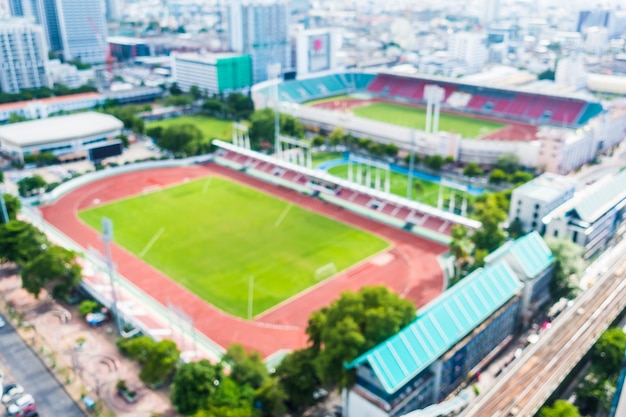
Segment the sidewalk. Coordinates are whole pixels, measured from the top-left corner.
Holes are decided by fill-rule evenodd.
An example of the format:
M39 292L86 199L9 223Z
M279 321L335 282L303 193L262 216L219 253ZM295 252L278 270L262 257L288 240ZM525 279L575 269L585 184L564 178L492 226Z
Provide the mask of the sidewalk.
M84 408L80 398L85 395L91 397L102 411L93 415L128 417L175 416L168 397L168 389L150 390L138 378L139 366L121 355L116 346L112 327L108 325L98 328L90 328L73 307L69 310L54 301L36 300L20 288L20 278L14 275L4 276L0 272L0 294L4 302L0 307L16 326L18 333L34 350L62 384L71 397ZM129 404L116 394L116 382L120 379L124 379L128 387L137 391L137 402ZM85 339L82 349L77 349L77 341L80 337ZM14 305L14 311L10 315L7 301Z

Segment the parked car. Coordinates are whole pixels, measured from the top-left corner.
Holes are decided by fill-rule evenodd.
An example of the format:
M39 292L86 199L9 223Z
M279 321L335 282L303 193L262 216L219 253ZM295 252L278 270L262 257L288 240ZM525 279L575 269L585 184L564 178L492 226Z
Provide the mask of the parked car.
M10 403L20 397L24 392L24 388L18 384L12 383L14 384L9 384L4 387L3 393L1 401L5 405Z
M35 411L36 407L34 399L30 394L24 394L18 398L13 401L7 408L7 413L9 417L16 417L24 414L27 412Z

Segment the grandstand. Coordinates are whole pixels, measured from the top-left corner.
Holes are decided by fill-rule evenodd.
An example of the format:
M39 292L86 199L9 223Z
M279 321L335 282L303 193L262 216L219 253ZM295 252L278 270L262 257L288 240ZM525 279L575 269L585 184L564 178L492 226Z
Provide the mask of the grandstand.
M479 222L420 203L353 183L331 175L323 171L308 169L214 139L213 144L220 148L216 153L216 161L236 169L244 171L252 175L272 180L272 182L310 194L317 195L321 198L379 220L414 232L420 235L442 243L448 243L452 225L461 224L471 229L480 228Z

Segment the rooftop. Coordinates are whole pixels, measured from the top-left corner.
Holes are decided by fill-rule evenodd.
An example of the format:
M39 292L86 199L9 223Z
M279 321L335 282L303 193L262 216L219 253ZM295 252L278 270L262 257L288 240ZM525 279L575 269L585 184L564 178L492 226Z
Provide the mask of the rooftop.
M115 117L105 114L93 112L88 112L23 122L0 126L0 141L5 141L15 146L24 147L77 139L122 129L124 124Z
M592 223L598 219L617 204L626 198L626 171L622 171L614 176L611 180L598 185L598 187L593 187L591 193L583 198L576 198L576 202L574 208L581 219L587 222Z
M88 93L83 93L67 95L63 96L58 96L46 98L29 100L10 103L0 104L0 111L4 111L8 110L17 109L36 103L47 104L76 101L74 100L92 99L90 98L97 99L102 98L102 94L95 92L86 92Z
M550 173L545 173L514 190L515 195L521 195L539 201L548 203L560 198L564 193L575 190L576 185L576 181L567 177Z
M534 278L547 269L552 263L554 259L552 254L549 248L541 236L535 231L534 231L514 241L510 241L486 257L484 262L489 263L496 261L508 253L511 253L523 270L524 274L529 278Z
M394 336L360 356L345 366L349 369L367 363L372 369L387 393L394 393L443 355L512 298L521 289L522 285L506 262L500 262L485 268L478 269L427 305L415 321Z
M203 53L205 54L191 52L193 53L187 53L175 54L174 56L176 60L181 60L215 65L219 60L244 56L247 54L234 53L230 52L210 53Z

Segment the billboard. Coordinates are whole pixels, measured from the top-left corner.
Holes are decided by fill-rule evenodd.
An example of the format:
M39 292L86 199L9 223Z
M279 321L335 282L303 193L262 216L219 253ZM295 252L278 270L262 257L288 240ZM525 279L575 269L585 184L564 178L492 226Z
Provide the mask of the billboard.
M331 37L329 32L324 34L321 34L309 36L309 69L308 67L309 72L313 72L329 70L331 66L331 61L330 57L331 49Z
M123 143L118 140L113 141L109 141L94 147L88 149L89 160L93 162L98 162L109 157L117 156L122 154L123 150Z

